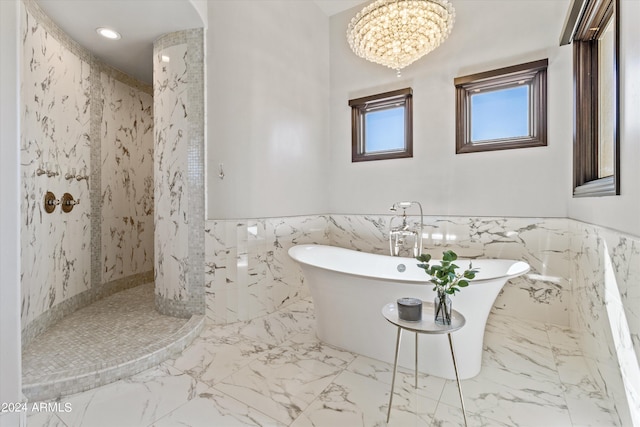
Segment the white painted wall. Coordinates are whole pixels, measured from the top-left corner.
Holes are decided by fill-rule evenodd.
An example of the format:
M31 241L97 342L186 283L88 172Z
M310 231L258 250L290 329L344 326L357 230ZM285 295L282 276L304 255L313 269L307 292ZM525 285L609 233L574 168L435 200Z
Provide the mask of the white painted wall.
M207 180L208 218L220 219L282 216L324 213L327 207L328 168L329 34L329 20L313 2L275 0L271 1L236 1L210 2L208 6L207 55L208 106L207 121ZM218 179L218 163L224 163L225 180Z
M640 27L636 19L640 14L640 2L636 0L621 0L621 56L620 60L621 124L620 144L621 162L620 168L621 176L621 195L596 198L579 198L571 199L569 203L568 217L626 232L640 236L640 159L640 79Z
M571 190L572 103L571 47L559 47L559 37L568 7L569 0L497 1L455 0L456 22L452 34L440 47L404 70L398 79L394 71L359 58L350 50L345 35L348 22L359 11L358 7L331 17L331 63L330 138L331 156L326 179L330 190L329 213L384 213L394 201L409 199L421 201L428 215L562 217L567 215L567 201ZM455 155L455 104L453 79L457 77L548 57L548 146L544 147ZM349 99L408 86L412 87L414 96L414 158L406 159L351 163L351 131Z
M202 21L202 26L207 29L208 23L208 0L189 0L195 9L198 13Z
M18 0L0 1L0 50L2 54L0 61L0 183L0 238L0 398L0 402L18 402L22 401L21 382L20 291L20 251L19 246L20 212L19 167L19 33L18 24L20 20ZM20 415L15 413L0 414L0 426L15 426L20 424Z

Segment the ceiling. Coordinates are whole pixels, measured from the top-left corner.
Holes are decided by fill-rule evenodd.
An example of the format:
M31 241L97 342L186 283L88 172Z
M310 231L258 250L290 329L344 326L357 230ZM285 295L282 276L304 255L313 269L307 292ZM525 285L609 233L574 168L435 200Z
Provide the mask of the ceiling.
M203 23L198 13L189 0L161 0L162 7L157 7L158 0L36 0L47 15L73 39L108 64L138 79L151 84L152 78L153 41L163 34L191 28L203 27ZM119 41L109 40L98 35L95 30L99 27L108 27L116 30L123 36Z
M369 2L369 0L313 0L327 16L331 16L349 9L358 5L364 4Z
M185 29L203 27L203 21L190 0L36 0L40 6L49 17L73 39L108 64L146 83L152 84L153 43L158 37L164 34ZM366 2L368 0L313 0L326 15L330 16ZM116 41L103 38L95 32L97 27L109 27L119 32L123 37Z

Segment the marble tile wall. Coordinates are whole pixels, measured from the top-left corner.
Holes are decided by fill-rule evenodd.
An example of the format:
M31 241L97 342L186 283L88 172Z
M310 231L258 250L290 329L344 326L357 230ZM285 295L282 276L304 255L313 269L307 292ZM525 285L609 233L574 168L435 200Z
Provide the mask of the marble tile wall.
M571 240L571 279L573 283L573 300L571 314L571 325L580 338L582 350L594 376L599 382L599 386L612 396L621 425L640 425L640 239L611 230L571 220L570 224Z
M153 244L152 105L151 88L100 62L56 26L33 0L24 0L21 4L22 53L21 100L21 182L22 190L21 269L23 345L53 322L96 299L125 287L143 283L153 269ZM53 192L58 200L68 191L80 204L64 214L59 206L50 215L44 211L43 198L47 191Z
M102 107L101 138L101 204L102 230L101 243L102 283L139 273L153 270L153 237L154 231L153 216L153 95L132 87L104 72L100 74Z
M340 215L296 217L242 220L207 221L205 233L205 280L207 296L207 317L217 323L246 320L271 312L307 292L297 265L290 260L286 251L293 245L303 243L329 244L374 253L388 253L388 232L390 216ZM470 218L425 218L424 249L436 256L444 249L454 249L462 256L476 258L482 257L523 259L533 267L530 274L509 282L497 299L494 310L528 319L568 326L570 293L567 219Z
M156 307L164 314L185 317L195 314L204 314L205 309L203 264L204 260L204 167L204 74L202 62L204 35L202 29L182 31L165 35L154 42L154 181L155 254Z
M301 271L295 262L291 260L287 253L288 249L297 244L313 243L325 244L329 241L327 216L313 216L240 220L210 220L206 222L205 235L205 284L207 308L206 314L208 321L219 324L250 320L275 311L309 294Z
M532 266L529 274L510 280L505 286L494 304L494 310L510 315L516 315L526 319L569 326L569 305L571 292L569 279L569 235L567 231L567 219L460 217L424 217L423 248L435 258L439 258L444 250L451 249L463 257L474 258L507 258L527 261ZM389 254L388 234L390 220L395 227L402 221L389 215L377 216L355 215L330 215L330 233L332 245L374 253ZM408 216L408 223L419 226L419 218ZM408 252L404 252L404 256L410 256Z
M423 243L425 251L436 256L443 250L452 249L466 257L512 258L526 260L533 267L529 275L509 281L495 302L494 313L570 328L581 338L580 357L584 356L600 388L612 396L620 425L632 425L640 414L640 374L638 370L640 347L640 239L569 219L426 217ZM308 295L301 272L287 255L288 248L296 244L309 243L327 244L376 253L388 253L387 237L391 215L325 215L316 216L239 220L214 220L205 222L205 278L207 297L207 320L221 324L257 318ZM417 219L409 216L409 223Z
M188 235L187 202L187 154L188 126L186 109L188 94L188 86L186 82L186 60L187 44L183 43L154 52L154 102L158 111L155 117L155 159L154 164L155 222L158 235L165 237L155 241L156 294L166 299L178 299L187 293ZM162 55L170 57L172 62L162 63Z
M80 55L64 46L33 14L22 6L22 18L21 156L22 215L21 246L22 296L22 321L23 327L56 304L86 290L91 286L90 269L89 187L87 181L65 181L64 175L74 168L89 172L90 146L90 86L91 58ZM63 213L59 206L49 215L43 209L43 198L47 191L52 191L59 200L66 191L86 202L76 206L71 213ZM55 175L37 175L37 169L48 171Z

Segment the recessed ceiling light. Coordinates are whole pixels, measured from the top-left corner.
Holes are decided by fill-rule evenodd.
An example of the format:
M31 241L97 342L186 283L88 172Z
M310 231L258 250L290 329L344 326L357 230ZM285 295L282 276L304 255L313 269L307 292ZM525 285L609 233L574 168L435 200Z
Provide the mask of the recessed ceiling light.
M121 38L121 35L116 31L105 27L101 27L96 29L96 32L100 35L106 38L114 40L117 40Z

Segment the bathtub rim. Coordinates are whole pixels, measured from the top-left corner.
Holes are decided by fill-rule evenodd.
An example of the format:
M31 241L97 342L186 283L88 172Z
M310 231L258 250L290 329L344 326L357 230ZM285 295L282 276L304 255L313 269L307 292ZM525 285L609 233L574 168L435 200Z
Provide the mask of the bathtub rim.
M379 281L400 281L404 283L409 283L429 285L432 283L425 274L425 280L418 280L396 276L383 277L357 273L340 269L331 269L324 266L301 259L297 254L299 252L303 253L308 248L330 248L338 251L363 254L380 259L396 258L401 262L403 260L407 263L419 263L415 258L403 257L391 257L390 255L376 254L337 246L320 244L300 244L290 247L287 252L290 258L299 263L308 266L329 271L333 271L351 276L361 277ZM532 269L528 262L519 260L496 258L477 258L473 259L467 258L459 258L458 262L488 261L509 262L514 266L521 264L526 264L512 274L496 275L479 279L475 279L469 280L470 286L492 281L503 278L507 281L512 278L526 274ZM432 259L432 261L440 261L437 259Z

